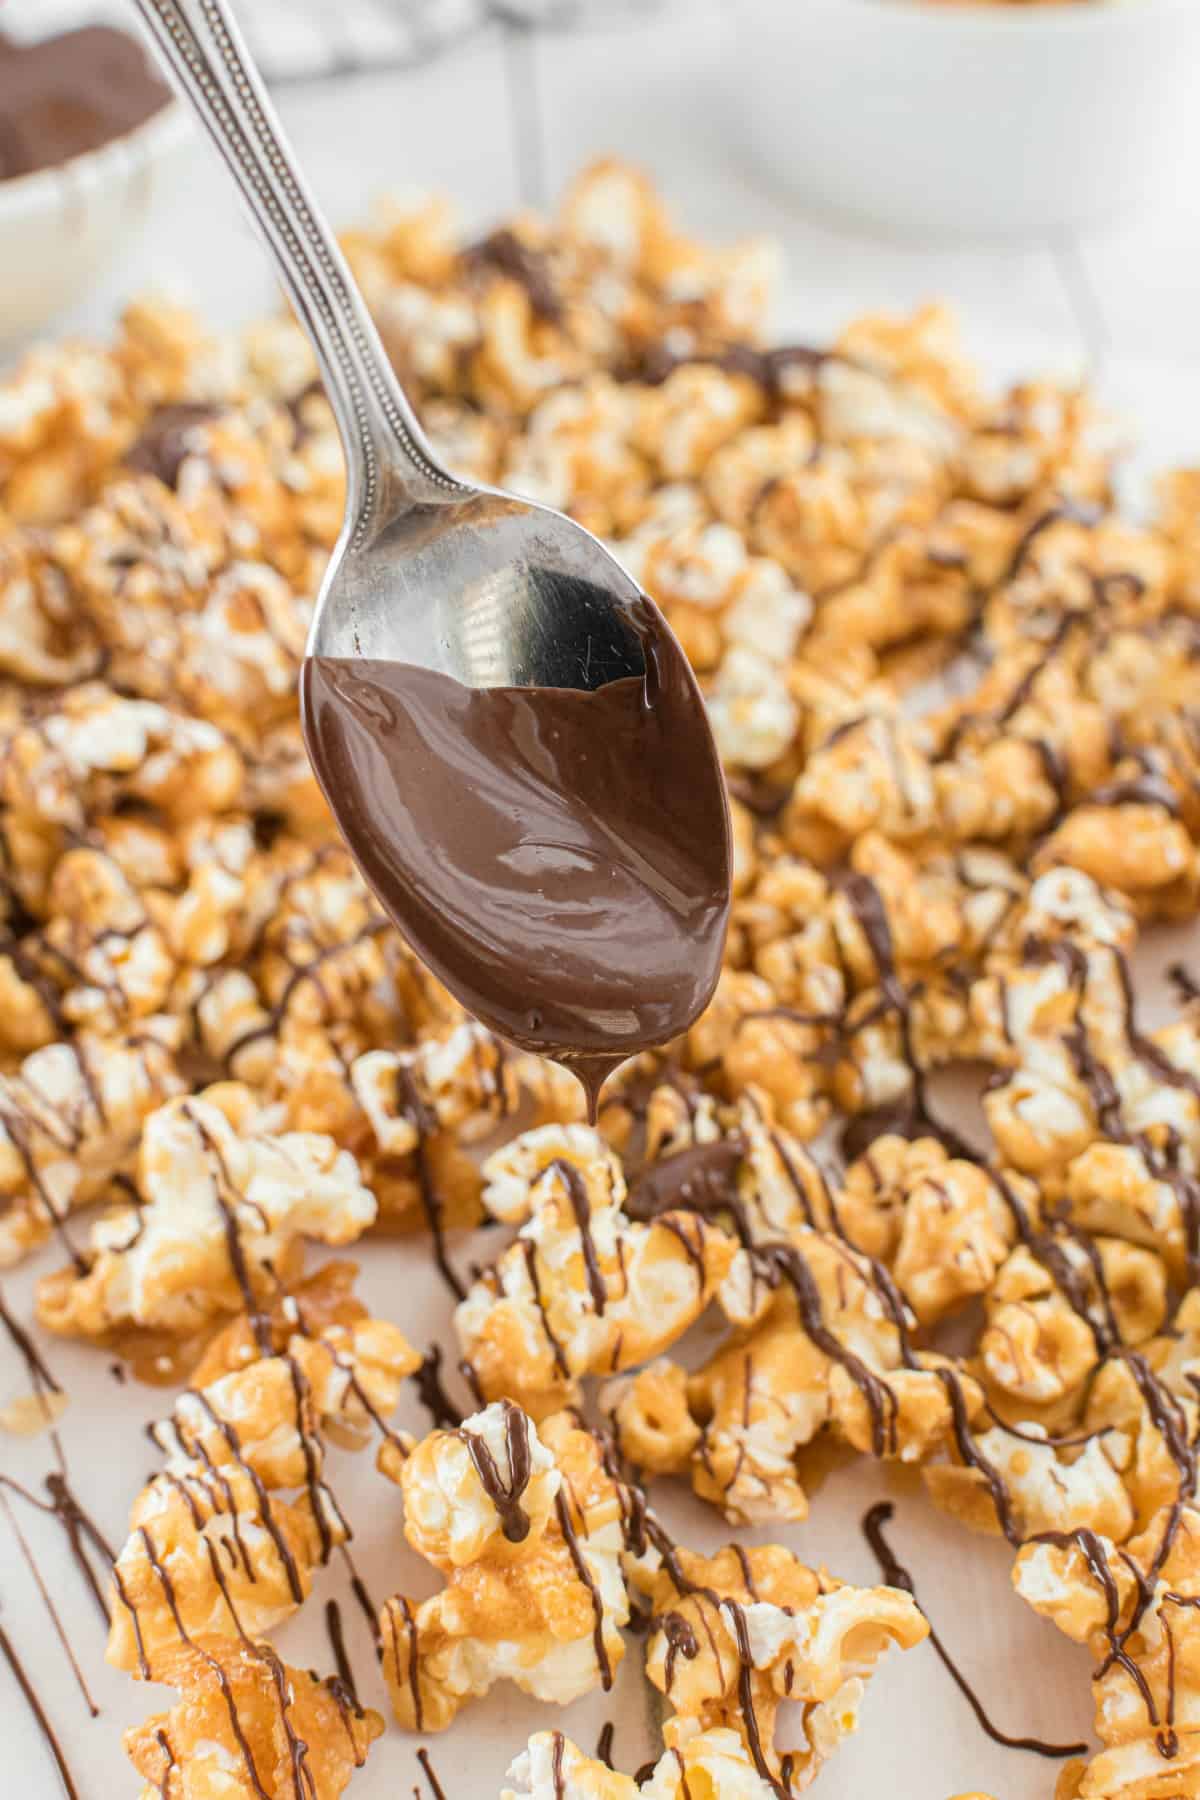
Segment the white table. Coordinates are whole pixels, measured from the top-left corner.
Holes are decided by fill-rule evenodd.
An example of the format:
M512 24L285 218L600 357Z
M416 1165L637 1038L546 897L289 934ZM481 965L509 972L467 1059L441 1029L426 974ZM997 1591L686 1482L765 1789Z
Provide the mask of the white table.
M928 248L879 243L803 217L786 197L743 169L733 142L719 77L726 8L690 0L671 14L624 30L532 40L497 29L426 72L372 76L283 92L282 110L319 193L337 220L362 216L376 191L436 188L458 197L466 229L476 230L522 203L547 201L587 157L616 149L650 168L688 228L718 237L762 231L782 239L789 263L778 314L785 329L819 339L856 311L945 297L962 311L969 341L995 374L1095 364L1105 390L1141 423L1154 463L1200 456L1200 351L1191 322L1200 304L1200 232L1186 178L1159 211L1094 239L1026 247ZM899 1544L921 1582L922 1594L1008 1729L1071 1737L1088 1726L1087 1662L1007 1592L1008 1551L960 1532L914 1494L903 1500ZM903 1800L935 1800L978 1785L1005 1800L1034 1800L1051 1792L1054 1767L987 1745L926 1650L889 1667L866 1703L863 1732L822 1779L826 1800L881 1793ZM162 209L123 268L96 288L71 324L103 332L121 295L155 283L183 289L210 316L231 321L273 300L270 278L216 160L197 144L184 192ZM5 1533L1 1546L4 1620L24 1619L37 1638L30 1658L70 1741L85 1800L113 1800L136 1789L116 1747L117 1728L164 1704L164 1696L100 1672L94 1682L106 1716L86 1725L25 1573L13 1562ZM93 1351L53 1345L51 1363L76 1394L87 1385L97 1403L75 1405L64 1429L75 1468L110 1468L99 1514L116 1536L137 1482L154 1461L129 1420L162 1410L154 1395L111 1385ZM545 1712L506 1691L476 1709L434 1755L451 1800L489 1800L497 1791L499 1745L516 1749ZM872 1569L856 1528L864 1492L877 1478L867 1469L829 1482L796 1540L803 1552L858 1580ZM7 1680L0 1674L5 1767L0 1794L47 1800L57 1791L41 1746ZM363 1466L346 1486L353 1515L366 1530L372 1586L415 1577L393 1524L380 1536L378 1487ZM406 1797L419 1777L410 1741L393 1731L350 1800ZM25 1524L54 1569L92 1679L99 1664L99 1638L49 1528ZM576 1709L563 1724L590 1745L599 1719L618 1712L617 1756L632 1767L640 1688L633 1648L624 1708ZM405 1252L386 1244L369 1253L369 1286L382 1310L395 1315ZM284 1642L290 1656L326 1660L316 1599ZM0 1445L0 1461L36 1480L45 1464L45 1445ZM448 1311L441 1293L427 1293L418 1335L447 1335ZM14 1309L28 1315L33 1270L5 1282ZM482 1786L468 1773L472 1747L489 1749L490 1782ZM0 1344L0 1388L11 1393L19 1380L15 1361ZM318 1592L338 1591L331 1574Z

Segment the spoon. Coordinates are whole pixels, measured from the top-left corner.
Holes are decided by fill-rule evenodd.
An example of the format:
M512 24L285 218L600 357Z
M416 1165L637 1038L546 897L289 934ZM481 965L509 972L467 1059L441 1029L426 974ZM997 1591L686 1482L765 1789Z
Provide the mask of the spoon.
M593 1114L603 1078L623 1059L681 1035L709 1002L719 971L730 902L730 836L724 784L702 699L682 651L659 612L598 540L559 512L451 476L436 459L397 380L348 267L299 170L226 0L135 0L166 62L233 173L315 351L343 441L348 474L346 519L317 600L300 687L306 747L335 819L368 883L421 958L483 1024L524 1048L558 1058L581 1075Z

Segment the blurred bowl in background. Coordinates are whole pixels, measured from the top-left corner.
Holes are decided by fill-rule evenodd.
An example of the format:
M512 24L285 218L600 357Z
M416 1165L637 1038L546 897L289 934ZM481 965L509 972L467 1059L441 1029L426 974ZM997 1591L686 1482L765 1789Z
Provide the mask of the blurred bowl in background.
M46 327L55 314L85 298L86 285L132 241L160 196L173 183L191 128L190 121L179 102L174 100L130 133L57 166L0 182L0 343Z
M821 209L898 234L941 237L1031 236L1100 222L1145 202L1171 180L1189 180L1197 138L1200 14L1198 0L1072 0L1040 5L945 4L943 0L735 0L740 128L774 175Z

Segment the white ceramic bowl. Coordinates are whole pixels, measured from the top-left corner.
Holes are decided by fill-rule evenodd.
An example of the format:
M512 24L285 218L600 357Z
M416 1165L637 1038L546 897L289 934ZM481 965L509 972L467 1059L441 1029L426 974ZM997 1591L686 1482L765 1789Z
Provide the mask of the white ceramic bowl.
M896 233L930 236L1028 236L1092 224L1146 201L1162 182L1191 180L1200 87L1200 4L1195 0L1073 0L1047 5L938 4L933 0L734 0L741 78L739 108L742 128L758 156L782 180L819 207Z
M85 298L88 281L130 241L171 179L191 126L180 102L173 100L157 114L127 135L59 166L0 183L0 343L40 329L57 313Z

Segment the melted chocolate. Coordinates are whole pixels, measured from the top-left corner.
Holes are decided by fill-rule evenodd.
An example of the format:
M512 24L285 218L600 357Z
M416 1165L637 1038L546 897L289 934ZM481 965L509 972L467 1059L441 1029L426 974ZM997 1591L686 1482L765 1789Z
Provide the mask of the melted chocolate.
M45 1362L40 1352L27 1331L10 1312L0 1290L0 1323L25 1365L30 1380L35 1392L40 1396L47 1392L61 1395L63 1390Z
M584 1555L570 1512L570 1503L561 1488L556 1497L556 1507L558 1522L578 1579L588 1592L594 1613L593 1645L604 1691L610 1691L613 1684L613 1670L604 1637L604 1613L601 1593Z
M157 408L144 425L140 435L124 458L127 467L137 472L152 475L173 490L177 488L181 468L189 453L189 433L217 416L214 407L201 403L175 403Z
M552 277L549 261L545 255L526 243L512 230L502 227L464 252L467 268L493 269L517 282L524 290L534 315L548 323L561 324L564 314L564 307Z
M432 1345L414 1376L420 1402L438 1429L457 1430L463 1422L463 1414L446 1391L441 1374L443 1355L440 1345Z
M121 30L91 25L25 46L0 37L0 180L11 179L64 163L133 131L168 104L171 96L137 39Z
M506 1458L508 1463L508 1478L503 1476L488 1444L481 1434L464 1427L456 1433L466 1446L482 1486L500 1518L503 1534L510 1543L521 1543L527 1538L531 1527L529 1518L521 1503L532 1475L532 1453L528 1417L518 1408L507 1400L500 1402L504 1413Z
M554 1057L576 1070L594 1106L601 1082L620 1061L682 1034L709 1002L719 970L730 901L730 840L723 781L690 668L656 610L646 601L626 615L646 668L588 692L566 687L470 689L434 671L364 658L309 658L302 675L305 733L316 772L335 805L363 874L424 961L484 1024L525 1049Z
M1054 1745L1033 1737L1017 1737L1004 1733L991 1722L982 1702L947 1650L931 1622L927 1620L930 1624L930 1641L937 1655L972 1709L979 1724L987 1736L1005 1748L1027 1751L1049 1759L1066 1758L1086 1754L1087 1744ZM883 1535L883 1528L893 1516L894 1508L890 1502L882 1502L869 1509L862 1522L862 1531L875 1556L884 1582L909 1593L916 1601L916 1591L911 1575L898 1561Z
M21 1660L6 1631L0 1625L0 1650L20 1688L23 1696L55 1763L67 1800L80 1800L79 1792L65 1758L65 1754L37 1693Z
M446 1794L433 1768L429 1754L426 1749L422 1748L417 1751L417 1759L421 1766L435 1800L447 1800Z
M358 1717L364 1716L358 1698L358 1690L352 1667L350 1663L346 1646L340 1607L336 1599L332 1598L326 1602L325 1611L326 1628L335 1662L339 1680Z
M740 1138L733 1137L701 1145L696 1145L646 1166L638 1177L624 1206L629 1218L648 1221L672 1210L686 1210L708 1217L737 1205L735 1178L746 1151Z

